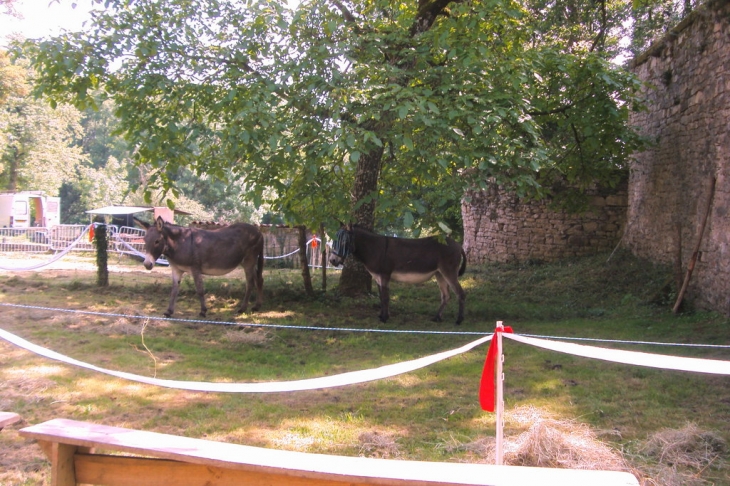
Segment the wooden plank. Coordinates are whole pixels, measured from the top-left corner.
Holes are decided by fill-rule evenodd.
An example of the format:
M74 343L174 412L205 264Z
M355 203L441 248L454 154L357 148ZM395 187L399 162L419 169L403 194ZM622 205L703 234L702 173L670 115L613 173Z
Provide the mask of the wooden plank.
M197 486L201 485L212 486L269 486L273 484L284 486L358 486L362 483L321 480L286 476L278 473L267 473L237 470L166 460L124 456L91 455L77 454L75 458L76 479L79 483L100 484L107 486Z
M0 412L0 430L7 426L20 421L20 417L18 414L10 412Z
M52 477L51 486L77 486L75 474L74 461L74 457L77 447L66 444L53 443L51 449L51 473Z
M368 485L438 485L442 486L485 485L533 486L537 484L559 484L567 486L639 486L635 476L625 472L556 469L475 464L405 461L313 454L260 448L86 423L61 419L56 419L23 429L18 432L26 437L53 442L60 442L75 446L123 452L219 468L285 477L289 483L283 480L277 484L295 484L300 479Z

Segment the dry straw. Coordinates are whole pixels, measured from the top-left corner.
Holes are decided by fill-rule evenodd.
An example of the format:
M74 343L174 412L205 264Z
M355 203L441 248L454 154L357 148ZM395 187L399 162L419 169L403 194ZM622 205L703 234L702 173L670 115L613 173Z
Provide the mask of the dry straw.
M510 414L509 420L523 426L529 424L528 430L507 440L505 447L505 460L507 464L526 466L580 469L615 470L629 470L630 468L620 453L598 439L595 433L589 426L570 420L560 420L548 417L531 407L517 409Z
M664 429L651 436L638 453L657 462L650 473L651 478L643 483L648 486L695 486L715 484L701 479L704 471L718 461L722 461L727 449L724 439L715 433L700 429L696 424L689 423L680 429Z

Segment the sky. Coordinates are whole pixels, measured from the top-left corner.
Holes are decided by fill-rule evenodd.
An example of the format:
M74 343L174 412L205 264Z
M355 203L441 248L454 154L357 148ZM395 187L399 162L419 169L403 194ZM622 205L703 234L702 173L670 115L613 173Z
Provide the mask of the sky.
M83 29L83 22L90 18L89 13L92 7L92 0L16 0L14 8L24 17L19 19L5 14L0 9L0 45L6 46L9 40L8 35L19 34L27 38L37 38L60 34L64 29L74 31Z

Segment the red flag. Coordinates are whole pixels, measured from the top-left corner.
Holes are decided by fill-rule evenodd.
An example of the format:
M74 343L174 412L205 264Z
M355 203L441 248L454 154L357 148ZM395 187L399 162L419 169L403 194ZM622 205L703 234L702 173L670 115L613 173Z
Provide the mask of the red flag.
M92 224L89 229L89 241L92 242L95 236L95 226Z
M500 354L497 341L497 334L501 332L513 333L511 326L498 326L495 330L494 336L490 343L480 382L479 397L481 408L486 411L491 412L495 412L495 366L496 360Z

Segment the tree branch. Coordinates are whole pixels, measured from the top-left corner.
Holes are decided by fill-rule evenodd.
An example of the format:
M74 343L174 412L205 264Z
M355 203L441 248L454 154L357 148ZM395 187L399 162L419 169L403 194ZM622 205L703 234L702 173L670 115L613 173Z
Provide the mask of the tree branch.
M347 7L338 0L331 0L334 5L339 9L343 16L346 22L351 23L355 23L356 19L352 13L351 13Z
M413 37L429 30L439 15L448 15L445 8L452 2L459 2L462 0L419 0L418 12L415 20L410 29L410 35Z
M607 19L606 0L600 0L601 16L601 27L593 42L589 52L593 52L599 45L603 40L605 36L605 32L607 24Z

